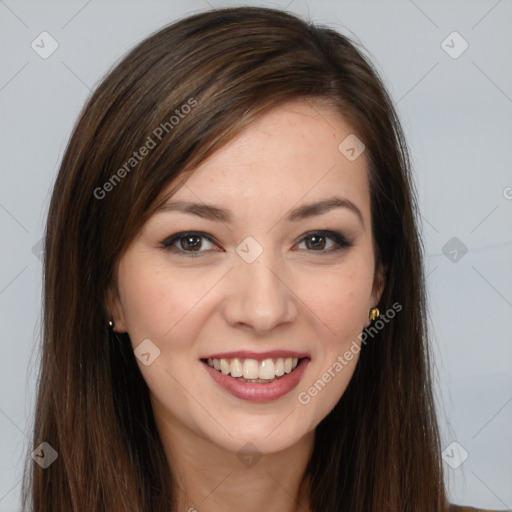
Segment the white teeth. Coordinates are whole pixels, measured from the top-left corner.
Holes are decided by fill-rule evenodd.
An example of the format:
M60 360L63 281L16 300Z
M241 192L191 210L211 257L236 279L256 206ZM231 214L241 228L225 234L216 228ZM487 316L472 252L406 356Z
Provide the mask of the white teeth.
M243 366L241 362L238 358L236 358L231 361L230 369L232 370L230 372L232 377L236 377L236 378L244 376L243 375Z
M257 379L258 377L259 369L259 365L257 360L251 359L246 359L243 364L243 377L246 379Z
M249 380L256 380L256 379L273 381L276 377L280 377L290 372L298 366L298 358L289 358L279 358L275 359L269 358L260 361L253 359L241 359L237 358L231 359L215 359L207 358L207 364L226 375L230 375L235 378L243 378Z
M221 359L220 362L220 369L222 373L226 375L230 373L230 366L227 360L225 359Z
M274 363L272 359L266 359L262 361L259 367L259 378L262 379L273 379L275 376L275 367Z
M278 358L276 362L275 370L275 374L276 376L280 376L284 375L284 362L282 358Z

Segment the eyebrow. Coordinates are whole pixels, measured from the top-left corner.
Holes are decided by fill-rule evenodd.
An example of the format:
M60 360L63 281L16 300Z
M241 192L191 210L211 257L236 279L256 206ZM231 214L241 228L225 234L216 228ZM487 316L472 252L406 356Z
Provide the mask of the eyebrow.
M359 208L352 202L346 198L336 197L322 200L302 205L292 210L286 215L285 220L290 222L296 222L308 218L321 215L335 208L344 208L356 214L356 215L364 227L364 221L363 216ZM157 208L155 213L168 212L180 212L200 217L206 219L226 223L230 223L233 217L230 211L220 207L211 204L182 201L167 201Z

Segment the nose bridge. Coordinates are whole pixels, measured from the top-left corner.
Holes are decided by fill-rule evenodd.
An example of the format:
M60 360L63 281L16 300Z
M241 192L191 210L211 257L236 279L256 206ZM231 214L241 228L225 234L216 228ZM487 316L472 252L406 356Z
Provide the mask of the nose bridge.
M254 240L246 240L237 247L238 254L235 260L235 267L231 273L230 288L227 292L228 298L226 310L227 319L232 324L245 324L257 331L267 331L282 323L292 321L296 312L293 295L286 285L284 267L276 252L269 250L265 250Z

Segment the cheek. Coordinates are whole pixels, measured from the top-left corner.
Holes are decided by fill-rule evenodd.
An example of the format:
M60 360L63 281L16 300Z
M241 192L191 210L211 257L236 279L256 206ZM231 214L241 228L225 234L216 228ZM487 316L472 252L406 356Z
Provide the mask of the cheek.
M123 299L122 306L127 329L133 341L139 338L147 338L161 340L169 336L170 332L176 332L200 299L212 287L204 279L196 278L188 272L180 272L178 268L172 271L168 267L138 260L129 260L120 266L120 294Z
M305 283L300 296L304 298L304 302L323 324L325 332L333 338L338 343L350 335L361 332L365 324L368 314L368 303L370 298L373 280L373 274L364 263L356 263L341 267L336 271L331 270L323 276L316 274L314 285Z
M368 303L371 292L373 276L365 265L354 265L329 274L314 291L307 295L307 306L314 312L318 322L315 353L316 357L312 362L309 376L296 393L302 416L309 421L308 428L313 429L331 411L344 393L352 377L359 358L361 343L359 337L364 327L368 314Z

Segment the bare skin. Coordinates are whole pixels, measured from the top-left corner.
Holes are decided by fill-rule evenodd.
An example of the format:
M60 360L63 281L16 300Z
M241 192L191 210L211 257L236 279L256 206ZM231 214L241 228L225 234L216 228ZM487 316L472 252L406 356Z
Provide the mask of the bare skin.
M333 109L302 99L274 109L200 165L170 200L212 204L231 211L231 222L208 219L177 211L162 211L152 216L120 259L118 270L119 296L112 294L112 309L117 331L129 333L134 349L145 339L161 352L150 365L138 364L150 390L151 400L162 442L179 489L177 510L267 512L309 512L304 476L312 452L315 428L335 405L347 387L358 360L357 353L334 373L333 364L351 347L358 346L358 335L369 322L368 311L378 303L384 285L376 268L371 230L370 197L365 153L351 162L337 147L354 130ZM202 359L210 354L239 350L258 352L281 350L308 352L310 360L297 386L280 398L263 403L237 398L216 383ZM287 220L288 212L305 204L335 197L347 200L357 208L335 207L299 220ZM173 234L192 231L209 234L213 241L199 235L193 248L181 238L172 244L176 252L161 244ZM252 236L250 252L259 246L263 252L249 264L235 249ZM339 233L352 244L338 249L334 238L313 234L320 229ZM321 391L308 391L328 372L331 377ZM244 459L239 453L251 446L259 459Z

